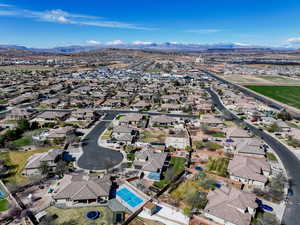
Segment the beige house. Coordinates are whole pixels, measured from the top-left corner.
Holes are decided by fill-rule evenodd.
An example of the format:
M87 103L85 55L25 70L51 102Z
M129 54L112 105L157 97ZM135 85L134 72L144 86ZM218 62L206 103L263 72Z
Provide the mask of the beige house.
M119 119L119 125L127 125L127 126L129 125L138 126L138 124L142 121L143 117L143 115L141 114L133 113L131 114L127 114Z
M101 177L97 176L91 177L87 175L77 175L75 176L65 175L62 181L60 181L60 185L56 191L56 193L52 196L56 204L71 206L82 204L86 205L91 204L102 204L106 203L109 198L112 183L111 182L110 177Z
M232 126L234 127L230 127L225 130L226 134L226 137L229 138L250 138L254 136L246 130L241 128L237 126Z
M42 153L38 153L33 155L28 159L27 163L23 172L23 174L27 176L36 175L40 175L40 169L39 169L42 163L47 163L48 167L49 165L50 170L54 170L56 166L56 163L63 152L63 149L52 149L47 152Z
M150 120L151 127L152 126L170 126L174 125L177 121L176 118L171 117L162 115L158 115L160 116L152 116Z
M221 125L225 124L224 123L220 118L216 117L215 116L210 114L205 114L207 115L202 115L200 120L200 124L207 126L217 127L217 126Z
M14 110L13 108L7 116L7 119L10 120L30 120L34 113L24 108L14 108Z
M267 181L267 177L271 175L271 170L270 166L265 158L257 158L247 157L239 155L235 155L233 159L229 162L228 170L230 177L230 179L246 184L258 186L263 187Z
M208 202L204 210L204 216L214 221L219 224L230 225L250 225L252 217L254 217L256 212L256 208L258 207L257 203L255 202L256 198L256 194L244 192L238 189L231 187L222 186L221 188L209 192L207 196Z

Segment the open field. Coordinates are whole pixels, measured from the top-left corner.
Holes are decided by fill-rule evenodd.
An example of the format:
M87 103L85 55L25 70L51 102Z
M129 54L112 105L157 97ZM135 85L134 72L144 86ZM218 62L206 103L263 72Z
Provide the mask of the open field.
M249 85L244 86L254 91L271 98L283 103L299 109L300 109L300 86L263 86Z
M0 71L35 71L33 70L38 71L44 71L49 70L49 71L53 70L53 68L45 66L33 65L12 65L10 66L0 66Z
M221 77L230 82L242 85L280 85L285 85L289 86L290 85L295 86L299 85L300 87L300 80L298 79L294 79L282 76L274 75L223 75L219 77Z

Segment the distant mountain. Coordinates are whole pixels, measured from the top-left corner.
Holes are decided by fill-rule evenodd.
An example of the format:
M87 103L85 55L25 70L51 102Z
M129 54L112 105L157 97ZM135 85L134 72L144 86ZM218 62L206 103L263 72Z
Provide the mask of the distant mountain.
M191 44L168 42L163 43L145 42L134 42L132 43L109 44L87 45L80 45L66 46L50 48L42 49L44 48L28 48L24 46L14 45L0 45L0 49L11 49L30 50L36 52L61 53L68 53L95 50L107 48L135 49L149 50L172 51L200 51L212 49L220 49L218 50L227 49L257 49L255 50L261 49L284 50L292 50L285 48L275 48L264 46L259 46L251 45L240 43L228 43L206 44Z
M13 45L9 45L3 44L1 45L0 43L0 48L1 50L6 49L6 50L9 49L15 49L24 50L28 50L25 46Z

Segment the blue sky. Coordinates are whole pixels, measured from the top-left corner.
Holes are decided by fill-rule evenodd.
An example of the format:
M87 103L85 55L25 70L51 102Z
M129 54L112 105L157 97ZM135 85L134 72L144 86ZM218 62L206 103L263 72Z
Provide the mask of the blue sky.
M32 47L49 47L71 45L79 45L103 43L154 42L207 43L236 42L241 43L272 46L300 46L300 0L217 0L213 1L195 0L89 0L82 1L68 0L0 0L0 44L17 44Z

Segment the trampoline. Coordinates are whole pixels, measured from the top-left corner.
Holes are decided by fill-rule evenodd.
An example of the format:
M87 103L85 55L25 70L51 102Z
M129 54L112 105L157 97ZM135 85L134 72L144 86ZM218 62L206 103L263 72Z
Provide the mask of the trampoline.
M86 214L86 218L93 220L97 219L100 215L100 212L96 210L92 210L94 211L88 211Z

